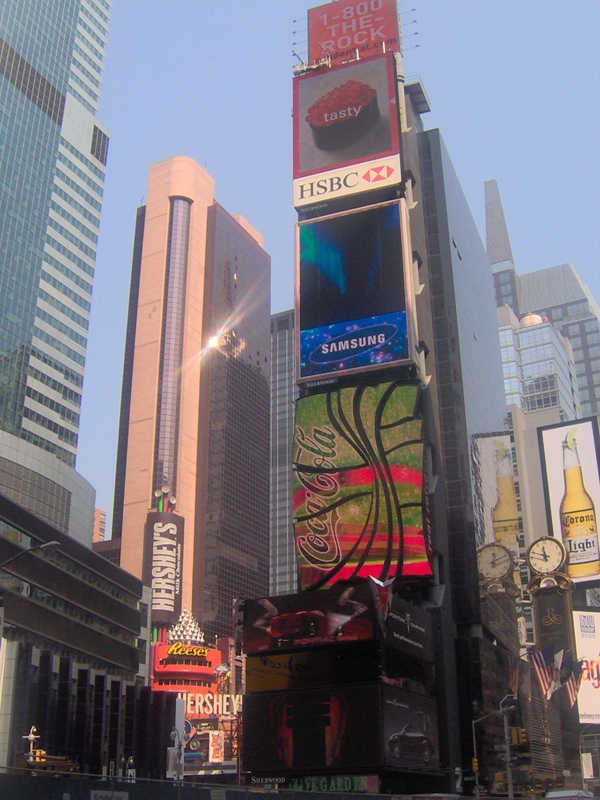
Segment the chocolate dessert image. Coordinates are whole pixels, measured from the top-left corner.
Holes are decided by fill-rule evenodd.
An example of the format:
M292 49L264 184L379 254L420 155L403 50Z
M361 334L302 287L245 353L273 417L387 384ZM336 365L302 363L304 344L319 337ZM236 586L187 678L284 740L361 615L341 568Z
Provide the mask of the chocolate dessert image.
M335 150L342 149L358 141L369 131L373 129L380 117L376 91L370 85L354 80L350 80L323 94L309 109L305 119L310 125L316 147L322 150Z

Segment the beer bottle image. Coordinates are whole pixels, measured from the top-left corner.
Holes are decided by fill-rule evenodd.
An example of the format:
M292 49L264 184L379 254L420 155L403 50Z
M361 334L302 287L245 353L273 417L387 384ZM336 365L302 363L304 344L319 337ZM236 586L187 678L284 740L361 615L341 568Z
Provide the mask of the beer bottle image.
M497 503L492 511L492 523L495 542L508 548L517 560L519 554L518 550L519 524L511 450L502 442L494 440L496 463ZM520 574L517 568L512 576L516 583L520 583Z
M568 573L571 578L586 577L600 574L600 556L595 507L591 497L585 488L577 446L576 435L577 429L573 428L567 434L562 444L565 491L560 507L560 518L562 538L569 557Z

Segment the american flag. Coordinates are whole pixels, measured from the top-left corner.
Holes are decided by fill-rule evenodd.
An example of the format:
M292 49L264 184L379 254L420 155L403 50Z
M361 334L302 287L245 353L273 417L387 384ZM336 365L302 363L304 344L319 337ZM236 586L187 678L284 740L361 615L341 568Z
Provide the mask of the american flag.
M572 667L570 675L565 684L571 707L576 703L582 677L582 662L576 662Z
M534 653L529 653L529 660L536 674L540 685L542 696L545 698L553 682L554 672L554 646L551 644L546 647Z

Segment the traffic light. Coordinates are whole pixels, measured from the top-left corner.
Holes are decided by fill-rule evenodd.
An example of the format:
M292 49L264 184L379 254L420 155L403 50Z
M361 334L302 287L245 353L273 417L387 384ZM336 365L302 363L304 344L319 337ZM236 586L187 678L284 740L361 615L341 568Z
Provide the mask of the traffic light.
M472 762L472 769L474 773L477 773L478 771L478 759L475 757L473 757Z
M518 728L517 730L518 736L518 744L526 744L527 740L527 737L526 730L522 728Z

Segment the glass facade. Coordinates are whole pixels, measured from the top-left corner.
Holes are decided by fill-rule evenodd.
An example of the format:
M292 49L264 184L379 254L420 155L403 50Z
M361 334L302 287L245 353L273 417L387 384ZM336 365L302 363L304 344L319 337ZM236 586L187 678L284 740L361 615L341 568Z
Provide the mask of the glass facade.
M8 0L0 6L0 266L0 429L49 453L68 467L75 465L90 306L108 139L95 118L111 4L101 0Z
M297 568L294 543L292 497L292 451L294 427L294 404L298 394L295 382L295 317L293 309L272 315L271 320L271 471L270 582L269 594L273 595L293 593L297 591Z
M270 357L269 325L270 313L270 257L228 213L216 203L208 209L207 270L212 272L212 311L206 338L216 337L209 351L210 381L207 473L199 466L197 482L206 482L206 531L203 628L206 634L230 635L232 628L232 602L235 598L267 596L269 587L269 447Z

